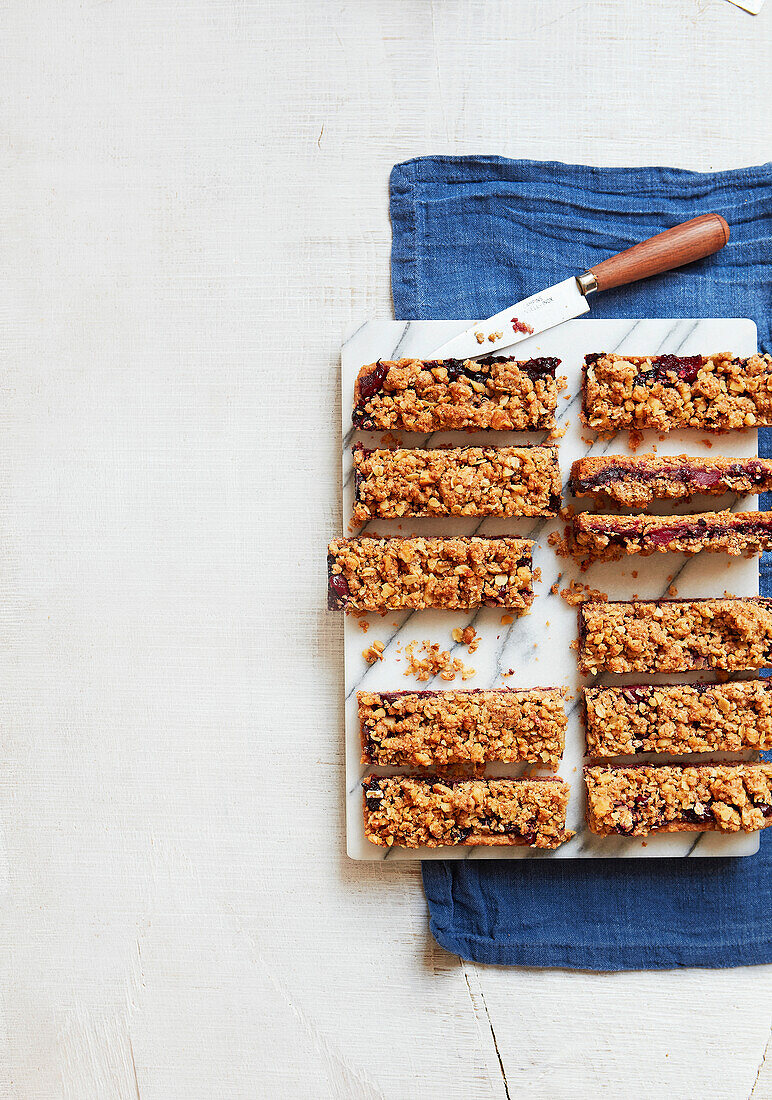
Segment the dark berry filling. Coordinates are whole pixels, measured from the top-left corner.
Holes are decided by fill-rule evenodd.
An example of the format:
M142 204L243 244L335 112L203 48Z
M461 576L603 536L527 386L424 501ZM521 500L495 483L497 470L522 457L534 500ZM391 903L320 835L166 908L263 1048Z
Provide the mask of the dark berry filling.
M367 808L372 811L376 811L380 809L383 795L380 785L377 780L373 780L367 784L363 783L363 787Z
M358 391L360 399L366 400L370 398L381 389L388 373L388 367L380 360L378 360L373 371L359 379L358 386Z
M673 355L661 355L652 360L653 366L650 370L641 372L635 378L635 383L654 383L658 382L667 385L675 385L679 380L691 385L696 380L699 372L705 362L704 357L699 355L685 357Z
M632 539L640 539L643 543L656 547L665 546L680 539L706 540L733 534L767 541L772 538L772 523L768 520L751 520L737 523L731 526L720 523L711 524L702 519L692 522L680 522L646 531L642 528L638 530L633 529L626 532L615 531L611 528L594 532L608 538L611 545L623 545Z
M328 581L328 608L331 610L339 610L345 608L348 598L351 594L347 579L341 574L334 574L330 573ZM334 563L332 556L328 555L328 569L330 569Z
M772 483L772 476L759 461L750 461L745 463L734 463L727 467L715 467L684 466L659 469L633 469L620 465L612 465L587 478L571 479L571 492L576 495L621 481L631 481L644 484L657 480L676 482L688 487L709 489L725 484L728 492L732 487L732 482L737 479L742 483L750 482L754 487Z

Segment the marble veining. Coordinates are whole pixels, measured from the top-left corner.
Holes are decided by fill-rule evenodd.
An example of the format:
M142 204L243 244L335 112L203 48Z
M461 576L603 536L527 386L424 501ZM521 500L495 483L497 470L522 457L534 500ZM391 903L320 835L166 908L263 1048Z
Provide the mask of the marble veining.
M758 594L758 561L703 554L691 558L670 554L593 565L584 575L567 559L558 558L547 543L548 535L563 526L561 519L422 519L377 522L357 530L387 535L419 534L510 535L535 539L534 564L543 571L530 614L504 625L502 609L482 608L472 613L423 611L367 616L367 634L353 617L345 620L345 682L347 847L350 857L363 860L629 858L750 855L758 849L758 834L669 834L642 839L593 837L584 826L583 734L578 711L580 685L593 682L578 675L576 656L570 645L577 633L575 609L549 590L560 574L561 589L574 579L608 593L610 599L657 598L675 583L680 597ZM567 822L577 835L554 852L519 848L380 849L364 840L360 778L370 770L387 775L390 769L370 769L362 765L355 691L547 686L555 684L568 686L566 750L558 773L572 785ZM572 461L585 455L630 454L627 432L609 441L600 439L579 423L581 367L585 353L604 350L635 354L693 354L728 350L744 356L756 351L756 328L752 321L739 319L671 320L603 320L579 319L518 344L515 357L558 356L569 386L558 401L558 425L567 429L558 446L564 493ZM424 356L470 324L466 321L375 321L358 325L342 345L343 528L348 534L353 494L351 447L356 438L370 446L379 446L382 432L354 432L350 424L354 381L360 367L381 357ZM753 456L758 448L755 430L709 438L698 432L672 433L661 442L656 433L646 433L638 454L656 448L659 454ZM470 680L418 682L405 674L406 662L402 650L412 640L437 642L477 671ZM406 446L432 446L440 443L501 445L544 441L544 433L445 433L395 433ZM651 509L677 513L725 507L755 509L757 498L695 498L691 504ZM474 655L450 638L453 628L472 624L482 639ZM361 652L376 639L384 643L383 660L368 667ZM639 674L626 677L600 675L595 684L641 681ZM489 775L518 775L524 768L490 765ZM706 673L667 679L705 679ZM590 507L586 501L575 501L577 509Z

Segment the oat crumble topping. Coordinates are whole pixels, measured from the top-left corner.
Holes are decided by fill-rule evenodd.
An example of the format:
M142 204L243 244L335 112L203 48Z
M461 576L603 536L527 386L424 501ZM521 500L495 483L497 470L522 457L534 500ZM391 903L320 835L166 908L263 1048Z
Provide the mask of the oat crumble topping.
M746 358L737 358L727 353L686 357L670 355L638 357L599 353L585 356L582 419L591 428L601 431L653 429L661 432L686 427L712 432L723 432L772 423L772 356L759 354Z
M588 799L587 820L590 831L602 836L616 834L639 836L654 832L702 831L751 832L772 825L772 764L711 764L688 766L666 765L640 765L629 767L592 767L584 769Z
M710 668L737 671L772 667L772 598L714 598L710 599L586 603L579 606L579 665L581 674L644 672L680 672Z
M447 765L496 761L511 763L527 761L556 771L563 752L566 723L563 701L566 693L562 688L538 688L523 690L502 689L429 692L359 692L357 696L364 763L382 766L405 766L443 768Z
M557 391L555 372L560 360L547 358L519 361L503 356L490 356L477 360L380 360L361 369L355 385L353 427L367 430L396 428L408 431L429 432L440 430L548 430L554 426Z
M353 449L355 498L354 517L361 524L373 518L393 518L420 516L554 516L559 510L562 486L556 447L542 446L506 447L470 447L424 450L420 449L368 450L358 443Z
M436 608L450 610L469 610L483 605L505 607L523 614L534 600L532 582L541 575L532 566L533 541L513 538L437 537L381 538L377 536L362 536L357 538L332 540L328 548L328 604L331 609L386 612L390 610Z
M618 688L584 688L587 754L594 757L609 757L642 753L668 753L675 754L772 749L772 680L756 679L721 683L649 685L632 685Z
M386 847L394 845L411 848L451 845L526 845L538 848L556 848L572 835L564 826L570 785L559 779L478 779L447 782L437 777L424 778L404 777L381 778L370 776L363 781L365 834L371 842Z

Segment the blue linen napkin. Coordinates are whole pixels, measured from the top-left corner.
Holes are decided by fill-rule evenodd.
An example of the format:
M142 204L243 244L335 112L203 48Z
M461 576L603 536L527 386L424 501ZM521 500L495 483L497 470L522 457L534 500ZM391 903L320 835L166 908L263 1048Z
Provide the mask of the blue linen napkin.
M425 157L397 165L391 173L392 282L395 316L400 319L485 317L657 232L704 212L718 211L731 226L731 241L720 253L678 272L592 297L593 317L749 317L757 321L760 350L772 351L772 164L706 175L665 167L603 168L487 157ZM674 968L682 966L725 967L772 962L772 829L763 832L759 854L745 859L425 862L423 876L433 935L448 951L485 963L602 970ZM762 563L762 593L772 594L772 557ZM772 431L760 431L760 453L772 457Z

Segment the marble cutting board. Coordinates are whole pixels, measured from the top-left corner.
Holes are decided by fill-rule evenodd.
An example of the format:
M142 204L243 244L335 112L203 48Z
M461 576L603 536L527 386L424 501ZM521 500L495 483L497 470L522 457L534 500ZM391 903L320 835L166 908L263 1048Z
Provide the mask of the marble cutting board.
M568 559L558 558L546 542L550 533L563 527L561 519L420 519L378 522L364 529L386 535L412 534L511 535L535 539L534 563L543 573L530 614L505 626L502 609L485 608L471 613L426 611L367 616L368 630L363 632L356 618L344 616L347 850L350 857L359 860L624 858L737 856L754 854L759 846L758 834L664 834L643 839L593 837L584 825L583 730L578 716L579 688L593 681L578 675L576 655L569 645L577 636L576 610L549 589L561 572L560 589L573 578L608 593L610 599L657 598L674 583L679 597L758 595L758 561L715 554L634 556L620 563L597 563L583 574ZM560 775L572 785L567 824L577 835L555 851L509 848L381 849L364 839L361 780L369 771L389 775L389 770L362 766L356 699L356 690L404 690L544 686L565 685L573 699L566 704L569 720ZM627 432L602 441L579 423L581 367L585 353L602 350L631 354L695 354L721 350L747 356L757 351L756 324L744 319L664 320L604 320L576 319L517 345L515 357L558 356L562 361L557 373L568 377L568 389L559 397L558 424L568 430L558 445L564 487L573 461L584 455L631 453ZM373 321L353 328L342 346L343 526L348 534L352 505L351 445L357 438L369 447L381 445L382 432L352 432L351 417L354 381L361 366L381 358L424 357L471 323L467 321ZM701 433L673 433L661 442L656 433L646 433L638 454L656 448L659 454L755 456L758 433L749 431L710 438ZM437 642L477 672L468 680L418 682L405 674L404 647L412 640ZM403 446L435 446L441 443L501 445L543 441L544 433L473 433L398 434ZM689 512L727 507L755 509L758 498L694 498L691 504L652 511ZM705 679L706 673L680 676L599 676L597 684ZM451 640L452 629L472 624L482 640L474 655ZM368 666L361 652L377 638L384 643L383 660ZM489 765L488 775L518 775L524 768Z

